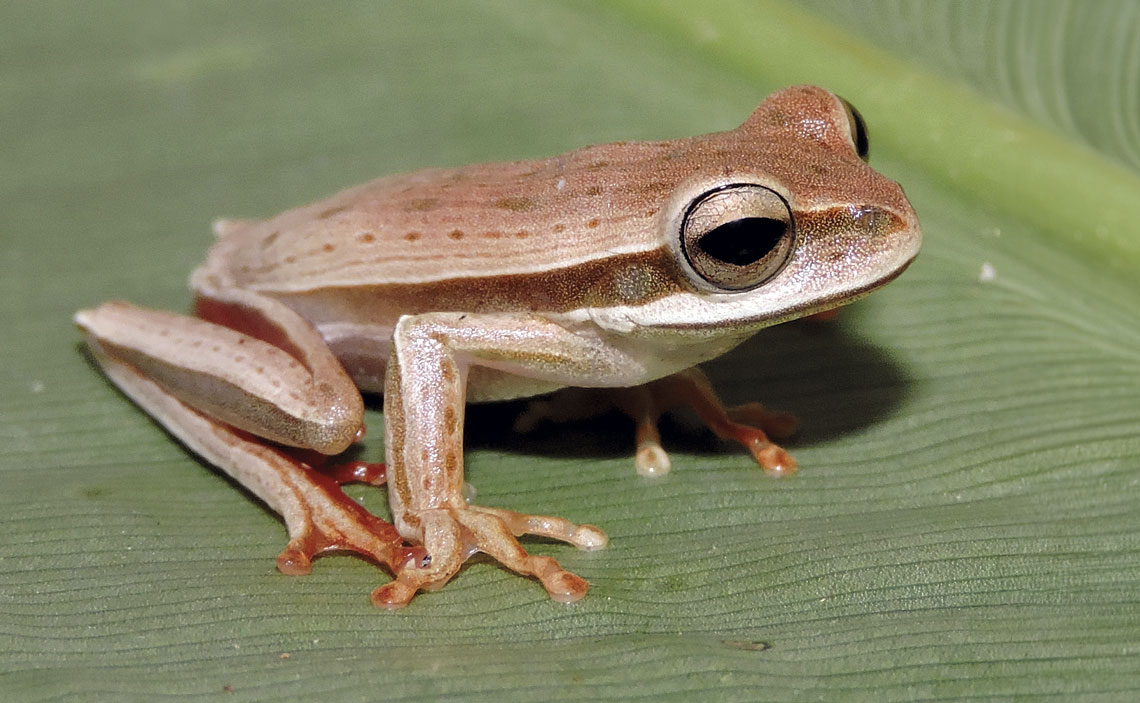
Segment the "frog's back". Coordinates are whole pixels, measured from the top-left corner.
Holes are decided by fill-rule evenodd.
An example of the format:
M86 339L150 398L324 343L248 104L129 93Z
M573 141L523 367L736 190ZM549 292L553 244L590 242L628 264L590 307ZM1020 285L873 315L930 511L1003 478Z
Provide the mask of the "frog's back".
M682 165L670 169L667 152L678 142L644 142L601 145L542 160L486 164L446 169L432 169L381 178L265 220L243 224L216 243L207 266L214 271L224 270L234 284L268 293L303 293L321 289L386 285L422 285L438 281L546 274L604 258L653 255L664 247L657 220L666 198L685 173Z

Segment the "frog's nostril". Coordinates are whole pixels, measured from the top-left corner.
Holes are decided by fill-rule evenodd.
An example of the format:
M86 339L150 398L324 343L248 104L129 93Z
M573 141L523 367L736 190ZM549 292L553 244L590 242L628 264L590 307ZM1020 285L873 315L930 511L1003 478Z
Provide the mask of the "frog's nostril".
M872 236L880 236L889 234L903 228L903 220L890 211L877 206L865 205L859 206L853 205L848 208L854 227Z

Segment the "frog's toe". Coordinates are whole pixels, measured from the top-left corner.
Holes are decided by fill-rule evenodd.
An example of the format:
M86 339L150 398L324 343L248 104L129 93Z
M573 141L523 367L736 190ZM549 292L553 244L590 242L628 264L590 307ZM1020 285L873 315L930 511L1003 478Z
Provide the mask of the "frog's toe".
M375 530L375 525L362 524L355 527L356 536L336 535L312 526L304 530L300 536L291 539L276 559L277 569L286 575L305 575L311 571L313 559L328 551L345 551L354 552L374 561L388 566L393 572L398 573L405 568L422 560L426 552L423 547L405 544L401 538L391 536L386 529ZM377 518L373 518L389 528L389 524Z
M582 599L586 595L588 588L588 582L575 574L561 569L554 560L550 560L554 566L552 572L544 576L539 576L551 599L563 603L572 603Z
M636 452L634 462L638 475L649 478L653 478L663 476L671 470L671 462L667 453L657 440L647 440L639 443Z
M582 599L589 588L586 580L564 569L551 557L529 555L517 539L518 535L529 534L565 541L586 550L598 549L606 546L607 538L601 530L591 525L579 525L559 518L528 515L506 510L476 506L465 506L461 508L432 509L408 516L422 531L424 550L396 570L396 579L376 589L372 594L372 602L379 607L393 609L405 606L417 592L435 590L445 585L459 570L465 561L476 553L484 553L515 573L538 578L553 600L568 603Z
M561 568L557 561L550 557L529 555L515 537L516 534L530 534L551 537L569 542L585 549L596 549L605 546L607 539L602 531L590 525L575 525L559 518L526 515L498 509L474 508L457 512L458 521L469 531L475 550L486 554L517 573L538 578L552 599L568 604L584 597L589 587L586 580Z
M794 458L780 446L769 442L765 443L761 442L755 447L749 447L757 461L767 474L778 477L790 475L797 471L798 465Z
M298 501L288 503L281 512L291 539L276 559L277 567L283 574L300 575L309 573L314 558L328 551L343 551L354 552L384 565L397 574L423 558L424 547L407 545L393 525L369 512L341 491L335 480L306 467L299 473L309 482Z
M563 541L584 550L590 551L604 548L608 543L608 537L600 528L587 524L577 524L561 518L550 516L531 515L503 509L472 505L467 510L495 517L513 536L531 535Z
M418 585L406 583L398 578L377 588L371 593L371 601L377 607L393 610L405 607L418 591Z

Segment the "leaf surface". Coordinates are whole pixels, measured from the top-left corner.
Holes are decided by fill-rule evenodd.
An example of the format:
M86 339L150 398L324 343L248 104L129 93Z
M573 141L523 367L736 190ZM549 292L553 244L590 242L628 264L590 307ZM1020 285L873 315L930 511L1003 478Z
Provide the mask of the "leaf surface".
M0 687L9 701L159 700L169 698L372 700L1127 700L1140 689L1140 278L1138 12L1134 3L716 3L698 13L693 3L665 0L588 5L514 2L426 4L12 3L0 28L0 361ZM675 469L662 480L638 479L631 464L632 429L615 420L546 428L521 438L508 430L516 407L471 407L468 420L468 474L484 504L555 514L604 527L613 542L596 554L532 542L592 583L589 597L572 607L550 602L540 587L482 561L398 614L373 610L366 595L387 576L357 558L324 557L304 579L276 573L273 560L286 538L278 520L180 447L109 386L83 356L69 315L108 298L184 310L186 276L208 245L214 216L261 217L378 175L426 166L542 156L605 140L678 137L734 127L771 90L799 81L823 84L857 104L872 129L872 164L905 186L925 227L924 252L902 278L827 325L796 323L765 331L708 370L727 397L796 411L805 427L792 447L803 470L788 481L765 478L744 455L680 424L665 434ZM370 410L366 457L382 453L379 411ZM387 514L381 491L352 489L366 507Z

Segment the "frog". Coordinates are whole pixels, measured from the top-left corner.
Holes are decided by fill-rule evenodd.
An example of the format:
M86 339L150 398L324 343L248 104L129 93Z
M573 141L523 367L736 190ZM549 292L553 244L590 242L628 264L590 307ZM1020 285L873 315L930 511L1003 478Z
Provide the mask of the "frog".
M697 364L719 357L767 326L835 310L899 277L921 249L922 228L901 186L869 167L867 126L849 102L818 86L792 86L768 95L738 128L694 137L591 145L549 158L429 169L390 175L265 219L216 221L216 240L190 279L194 314L178 314L114 300L74 315L91 356L109 379L191 451L217 467L283 517L289 539L276 564L284 574L308 573L316 556L333 550L356 552L386 567L394 577L371 592L374 605L391 609L406 606L418 592L442 588L479 552L511 571L538 580L553 600L569 603L583 598L590 584L548 556L529 554L519 537L533 536L596 551L609 542L601 528L557 517L484 506L472 500L464 478L463 431L468 404L535 397L565 388L602 389L636 421L638 472L654 476L669 467L656 425L664 411L690 405L717 435L743 443L763 470L781 476L796 470L795 459L771 437L789 429L789 418L754 404L729 409L720 400ZM364 434L364 393L383 395L385 462L334 462ZM353 480L386 485L392 521L381 519L347 496L340 486Z

